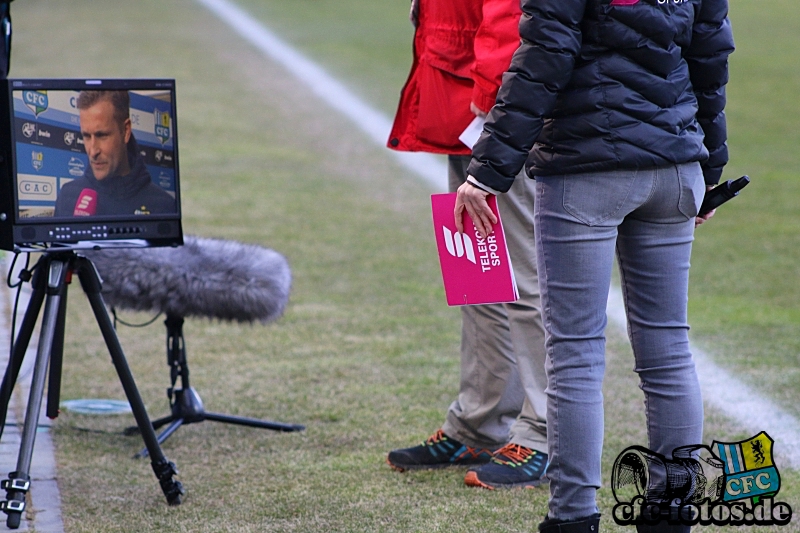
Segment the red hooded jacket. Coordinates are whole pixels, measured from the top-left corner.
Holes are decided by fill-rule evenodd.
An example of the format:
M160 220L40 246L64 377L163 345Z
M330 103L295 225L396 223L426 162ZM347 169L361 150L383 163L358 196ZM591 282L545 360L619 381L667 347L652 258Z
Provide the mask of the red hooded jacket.
M421 151L454 155L469 155L472 151L457 139L475 116L470 110L471 102L487 113L494 104L503 73L508 69L512 56L520 42L518 26L521 13L520 0L420 0L419 21L414 40L414 59L410 75L403 89L394 124L387 144L389 148L404 151Z

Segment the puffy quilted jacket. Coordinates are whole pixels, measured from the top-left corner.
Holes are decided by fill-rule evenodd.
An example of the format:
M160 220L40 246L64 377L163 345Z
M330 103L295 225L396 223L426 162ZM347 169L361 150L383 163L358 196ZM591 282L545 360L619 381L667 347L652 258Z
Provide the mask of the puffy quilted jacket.
M618 169L651 168L700 160L707 185L717 183L728 158L724 109L728 70L727 59L734 47L726 0L523 0L520 28L522 44L516 52L482 136L475 147L469 173L479 181L498 191L507 191L523 164L530 177Z

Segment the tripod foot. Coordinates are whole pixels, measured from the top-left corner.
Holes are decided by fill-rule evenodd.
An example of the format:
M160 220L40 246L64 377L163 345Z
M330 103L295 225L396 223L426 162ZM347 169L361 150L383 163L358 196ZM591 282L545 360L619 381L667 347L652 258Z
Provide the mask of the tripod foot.
M159 481L161 487L167 499L168 504L172 506L176 506L181 504L181 496L185 494L185 490L180 482L173 479L173 476L178 474L175 464L164 458L163 460L151 463L154 471Z
M22 500L11 500L2 502L0 506L2 511L8 515L6 522L7 527L11 529L15 529L19 528L21 521L21 516L24 511L25 505L24 499Z
M30 477L27 475L21 475L17 472L11 472L8 479L3 480L0 484L0 488L6 490L6 500L0 503L0 510L8 515L6 524L9 529L16 529L20 526L21 520L21 516L25 509L26 505L26 494L30 488Z
M21 521L21 512L9 512L7 519L6 524L9 529L18 529L20 525Z

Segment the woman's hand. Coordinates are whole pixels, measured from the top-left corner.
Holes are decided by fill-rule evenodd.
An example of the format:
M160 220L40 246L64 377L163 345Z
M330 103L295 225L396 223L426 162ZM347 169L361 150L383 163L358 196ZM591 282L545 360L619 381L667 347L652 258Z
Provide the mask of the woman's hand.
M695 217L695 228L709 220L715 213L716 209L714 209L704 215ZM712 185L707 185L706 191L709 191L715 187Z
M456 227L460 234L464 232L462 219L465 208L480 235L485 239L493 230L493 225L497 223L497 218L489 207L486 199L490 193L466 182L457 189L457 197L454 212Z

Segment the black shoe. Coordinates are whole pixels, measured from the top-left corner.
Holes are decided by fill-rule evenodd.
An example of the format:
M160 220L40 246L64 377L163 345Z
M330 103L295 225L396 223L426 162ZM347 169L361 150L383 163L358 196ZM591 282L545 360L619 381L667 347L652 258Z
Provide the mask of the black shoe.
M454 466L469 466L487 463L492 457L492 451L484 448L474 448L463 444L447 436L439 429L436 433L418 446L391 451L388 455L387 462L392 468L401 472L406 470L421 469L433 469Z
M571 521L565 521L546 518L538 527L540 533L598 533L601 514L597 513L587 517Z
M648 510L648 506L643 506L642 513L637 520L636 527L637 533L690 533L691 526L680 523L670 523L666 520L657 521L659 519L653 520L647 518L652 518ZM677 512L673 507L669 509L660 509L659 514L662 512L668 512L670 517ZM686 516L687 521L692 518L692 512L686 508L682 508L684 513L688 513ZM681 512L679 508L678 512Z
M543 476L547 462L547 454L516 444L508 444L495 453L491 461L484 465L469 471L465 478L465 483L469 486L481 487L489 489L502 488L532 488L542 484L545 480Z

